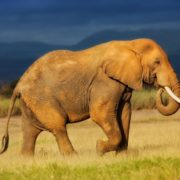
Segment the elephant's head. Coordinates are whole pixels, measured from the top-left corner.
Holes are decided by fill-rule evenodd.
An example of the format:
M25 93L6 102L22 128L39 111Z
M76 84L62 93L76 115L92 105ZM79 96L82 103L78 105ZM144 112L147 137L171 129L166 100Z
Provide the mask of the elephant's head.
M160 112L161 113L165 115L170 115L174 113L179 109L180 103L180 91L180 83L171 65L168 60L167 54L164 51L158 44L153 41L149 39L138 39L140 40L135 40L131 42L133 50L140 54L141 58L141 63L143 71L142 74L142 78L143 82L150 84L154 84L160 87L160 88L157 94L157 108ZM164 88L168 93L170 95L168 99L168 103L169 104L165 105L162 103L162 93Z
M149 39L136 39L138 40L114 42L114 44L120 48L117 48L112 48L111 53L111 60L106 62L104 68L107 75L112 78L117 80L127 85L133 89L138 89L142 88L142 84L145 83L158 86L160 88L157 94L157 110L164 115L170 115L174 113L179 109L180 105L180 83L171 65L168 60L167 56L163 49L155 42ZM168 99L168 104L164 105L162 101L162 93L163 89L166 89L169 95L170 95ZM117 53L117 49L118 49L119 53Z

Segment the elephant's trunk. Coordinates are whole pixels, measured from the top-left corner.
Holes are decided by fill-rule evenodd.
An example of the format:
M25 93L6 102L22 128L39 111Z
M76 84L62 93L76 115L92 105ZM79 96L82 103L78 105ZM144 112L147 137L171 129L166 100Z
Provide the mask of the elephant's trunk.
M179 107L180 107L180 103L177 101L179 101L180 93L180 82L178 82L172 87L172 91L168 88L166 87L165 89L167 90L168 94L171 94L168 97L168 104L166 105L163 104L162 99L162 94L163 90L162 88L160 89L159 90L157 94L156 105L158 110L161 114L166 115L166 116L171 115L178 111Z

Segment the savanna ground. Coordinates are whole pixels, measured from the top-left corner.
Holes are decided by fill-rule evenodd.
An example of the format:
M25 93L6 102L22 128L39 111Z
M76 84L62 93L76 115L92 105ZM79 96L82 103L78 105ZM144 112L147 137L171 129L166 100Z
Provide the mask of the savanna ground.
M20 155L20 151L22 143L21 121L18 101L16 104L13 114L17 116L12 117L10 124L10 143L8 151L4 154L0 156L0 179L50 179L109 179L173 179L180 179L180 124L180 111L174 115L169 117L162 116L154 109L155 105L156 91L153 89L148 89L142 91L133 93L132 102L133 109L130 133L129 149L127 153L123 152L117 155L113 152L109 153L100 158L96 153L96 140L100 138L106 139L106 137L100 128L90 120L74 124L68 125L68 134L73 144L79 155L75 157L62 157L59 153L55 139L50 133L44 132L39 136L36 147L36 154L34 159L25 158ZM0 91L0 138L2 137L5 126L5 118L10 102L9 98L12 93L12 87L4 86Z
M21 156L20 151L22 142L21 123L20 116L12 117L10 125L10 143L8 151L4 154L0 156L0 179L44 179L72 179L70 180L79 179L87 180L86 179L135 179L167 179L169 180L180 179L180 110L175 115L167 117L161 115L155 110L141 110L139 111L133 111L130 132L129 149L127 153L121 153L117 155L113 152L108 153L102 157L96 156L96 140L100 138L106 139L106 137L101 129L94 123L90 120L68 125L68 130L69 136L73 144L79 155L74 157L62 157L59 153L55 139L49 132L43 132L39 137L36 146L36 154L34 159L28 159ZM5 125L5 118L0 118L0 136L2 136Z

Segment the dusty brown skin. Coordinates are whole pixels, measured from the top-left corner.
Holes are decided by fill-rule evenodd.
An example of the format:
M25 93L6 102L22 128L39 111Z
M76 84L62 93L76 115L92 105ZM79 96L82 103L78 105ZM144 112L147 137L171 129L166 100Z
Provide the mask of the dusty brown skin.
M1 153L7 149L8 145L8 126L10 117L16 97L20 99L23 121L23 141L22 154L34 155L35 143L37 137L41 131L46 130L50 131L55 136L61 153L65 155L76 153L68 137L66 129L66 124L84 120L89 117L99 125L104 131L108 139L107 141L97 140L97 151L100 155L110 151L119 151L123 149L127 149L128 143L129 127L131 116L131 106L130 102L132 91L141 89L144 82L150 84L155 84L161 87L169 86L178 97L180 96L180 84L169 62L166 54L158 44L149 39L139 39L130 41L113 41L95 46L86 50L73 52L73 51L60 50L51 52L38 59L35 63L31 65L21 78L16 87L13 94L10 108L9 109L7 125L3 139L3 145ZM174 113L179 109L179 104L169 97L169 104L166 106L162 104L161 97L161 89L157 97L157 107L162 114L169 115Z

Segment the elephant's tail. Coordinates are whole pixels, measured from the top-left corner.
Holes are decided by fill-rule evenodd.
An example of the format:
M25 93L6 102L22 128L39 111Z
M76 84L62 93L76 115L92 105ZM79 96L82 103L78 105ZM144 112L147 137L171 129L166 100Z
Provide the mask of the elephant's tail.
M2 147L0 151L0 154L4 153L7 149L8 148L9 140L9 135L8 130L10 118L14 107L15 102L18 96L18 93L16 91L16 89L15 89L11 98L10 105L8 111L6 126L4 136L2 138Z

